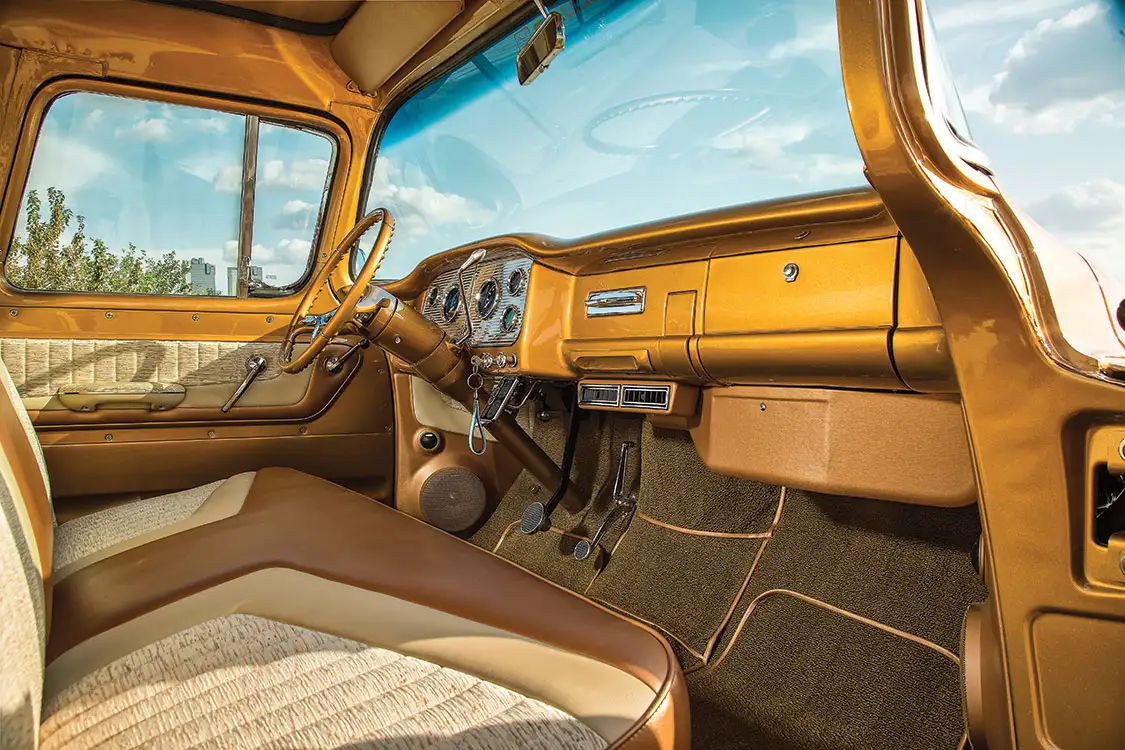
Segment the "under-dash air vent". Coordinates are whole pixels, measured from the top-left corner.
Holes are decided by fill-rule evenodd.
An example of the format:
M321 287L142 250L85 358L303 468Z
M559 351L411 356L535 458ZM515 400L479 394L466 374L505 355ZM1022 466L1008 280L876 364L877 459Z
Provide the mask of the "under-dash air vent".
M579 399L580 405L619 406L621 393L621 385L593 385L583 384L580 386Z
M621 401L621 406L641 409L665 411L669 409L670 386L639 386L627 385L622 388Z

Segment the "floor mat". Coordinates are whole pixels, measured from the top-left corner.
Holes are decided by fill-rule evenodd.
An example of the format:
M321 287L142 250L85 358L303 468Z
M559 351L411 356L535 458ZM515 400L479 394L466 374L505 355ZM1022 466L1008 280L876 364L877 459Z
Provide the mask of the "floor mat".
M556 528L530 536L521 533L517 524L513 524L501 540L495 553L560 585L580 593L585 592L597 575L599 562L592 557L581 563L573 558L574 547L583 536L565 533Z
M986 599L987 591L971 564L971 548L980 531L976 507L949 509L817 494L789 488L786 494L784 510L736 613L736 619L755 596L764 591L776 588L790 589L932 641L956 653L958 648L962 616L968 604ZM719 648L725 647L731 636L729 628Z
M666 523L694 530L734 533L765 532L769 530L777 506L779 490L777 486L714 473L704 465L688 432L654 428L646 422L642 437L642 470L639 498L645 513Z
M692 707L693 746L701 748L775 748L779 749L892 748L956 750L962 737L958 663L951 652L824 607L791 593L774 590L759 596L734 645L720 663L688 676Z
M710 536L674 530L637 515L622 538L604 571L596 578L586 594L657 625L701 658L705 657L716 633L722 628L747 579L763 540L759 538Z

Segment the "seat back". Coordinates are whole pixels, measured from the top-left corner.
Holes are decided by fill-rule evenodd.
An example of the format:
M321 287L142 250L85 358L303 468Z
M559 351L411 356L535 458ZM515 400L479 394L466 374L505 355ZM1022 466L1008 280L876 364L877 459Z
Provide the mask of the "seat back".
M33 748L37 745L43 686L46 639L49 625L50 592L54 522L43 456L31 422L6 369L0 364L0 469L0 634L0 748Z

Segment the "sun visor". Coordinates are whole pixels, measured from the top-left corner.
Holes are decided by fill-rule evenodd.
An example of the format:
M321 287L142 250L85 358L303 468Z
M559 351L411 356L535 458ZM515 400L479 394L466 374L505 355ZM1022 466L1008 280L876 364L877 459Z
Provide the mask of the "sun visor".
M367 0L356 11L332 42L331 51L337 63L362 91L375 92L403 65L459 14L464 6L463 0Z

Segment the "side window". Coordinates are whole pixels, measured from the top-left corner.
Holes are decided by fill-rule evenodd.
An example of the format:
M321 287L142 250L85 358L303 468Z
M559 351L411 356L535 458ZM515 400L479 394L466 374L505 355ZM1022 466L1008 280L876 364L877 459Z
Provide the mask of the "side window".
M927 0L933 25L972 126L973 142L988 155L989 163L1008 196L1035 221L1117 283L1125 285L1125 149L1125 7L1117 0L1056 0L1016 3Z
M240 266L251 281L250 294L276 294L303 280L309 265L334 156L333 141L317 133L227 112L93 93L71 93L54 100L44 117L4 269L8 282L27 290L172 295L236 296ZM257 179L243 181L248 129L258 130ZM252 190L255 206L251 233L240 232L245 190Z

